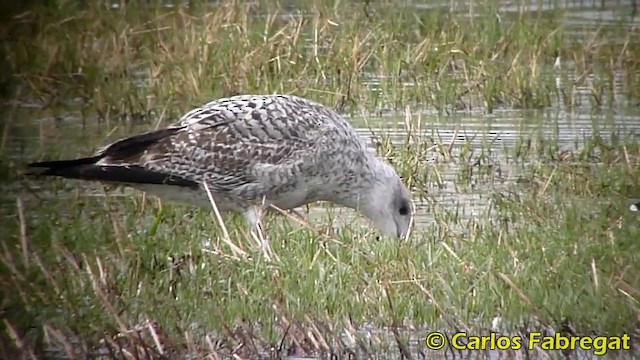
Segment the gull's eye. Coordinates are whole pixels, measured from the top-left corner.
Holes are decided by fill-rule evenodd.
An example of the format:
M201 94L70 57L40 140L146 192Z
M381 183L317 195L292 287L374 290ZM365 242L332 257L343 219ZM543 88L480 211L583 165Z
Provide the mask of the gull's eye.
M400 215L404 215L402 216L408 215L409 211L409 210L408 206L404 205L402 205L399 210Z

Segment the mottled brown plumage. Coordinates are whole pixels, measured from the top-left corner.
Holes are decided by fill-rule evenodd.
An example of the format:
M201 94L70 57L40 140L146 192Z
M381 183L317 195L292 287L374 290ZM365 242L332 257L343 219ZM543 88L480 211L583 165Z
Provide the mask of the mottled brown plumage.
M407 231L410 214L410 197L395 171L368 149L345 118L332 109L299 97L283 95L242 95L210 102L185 114L177 123L166 128L141 134L117 141L103 148L92 157L73 160L34 163L29 165L31 175L47 175L119 183L152 193L166 200L184 202L206 208L211 207L203 187L205 181L218 207L222 211L242 212L253 225L257 221L254 206L275 205L283 209L290 209L315 201L323 200L360 210L384 232L400 237Z

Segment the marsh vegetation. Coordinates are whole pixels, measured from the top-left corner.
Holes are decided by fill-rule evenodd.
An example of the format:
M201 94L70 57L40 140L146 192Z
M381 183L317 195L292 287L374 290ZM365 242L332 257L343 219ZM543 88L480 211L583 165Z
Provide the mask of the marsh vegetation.
M260 2L118 3L59 0L14 11L2 25L3 59L0 156L1 217L0 268L0 356L67 358L254 358L266 356L441 357L424 348L424 335L431 330L515 334L536 329L585 335L635 333L640 315L640 237L638 214L628 211L629 199L640 196L640 109L640 34L631 3L527 6L505 5L497 1L428 3L317 1ZM127 190L108 191L101 185L59 180L39 183L20 176L26 162L86 155L115 138L174 122L182 113L211 99L239 93L277 93L300 95L340 109L379 152L391 161L413 192L417 213L411 237L405 242L376 237L375 232L351 212L322 204L306 209L303 224L283 216L267 218L266 228L279 261L266 261L238 217L224 217L232 240L245 254L232 251L212 213L167 203ZM489 356L481 353L455 353L466 356ZM547 356L534 350L528 356Z

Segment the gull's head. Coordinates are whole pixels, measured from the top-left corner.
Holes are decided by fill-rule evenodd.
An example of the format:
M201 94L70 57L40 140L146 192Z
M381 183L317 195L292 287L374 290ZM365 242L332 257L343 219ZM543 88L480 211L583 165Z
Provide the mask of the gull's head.
M367 181L370 185L361 199L360 210L366 217L370 219L380 232L386 235L399 238L403 238L408 233L412 212L410 194L393 168L380 160L377 163L376 170Z

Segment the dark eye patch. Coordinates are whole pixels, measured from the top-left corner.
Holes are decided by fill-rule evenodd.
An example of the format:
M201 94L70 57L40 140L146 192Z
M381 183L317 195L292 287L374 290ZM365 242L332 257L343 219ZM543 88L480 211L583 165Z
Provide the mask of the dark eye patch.
M409 206L406 204L402 204L399 210L400 215L408 215L409 211Z

